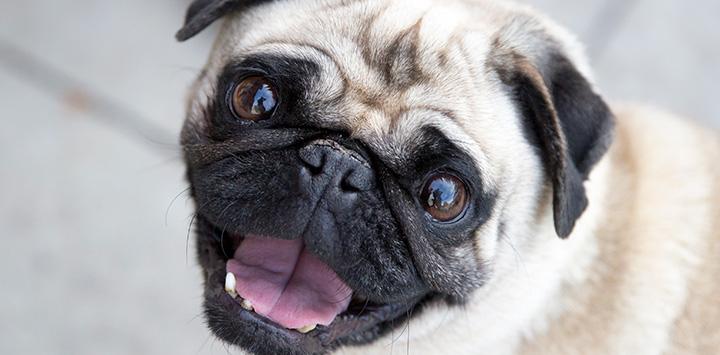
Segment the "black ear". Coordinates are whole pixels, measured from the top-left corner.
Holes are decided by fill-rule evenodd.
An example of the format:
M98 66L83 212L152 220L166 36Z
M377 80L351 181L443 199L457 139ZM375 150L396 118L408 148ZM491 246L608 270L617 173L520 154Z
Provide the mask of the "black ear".
M557 235L562 238L569 236L573 229L576 221L586 209L588 202L583 184L594 166L606 152L611 142L614 123L614 118L609 108L600 96L595 93L591 85L568 59L560 53L548 53L539 65L517 53L513 53L498 70L501 80L511 87L515 99L521 109L530 140L540 148L547 173L553 184L553 202L554 222Z
M176 34L177 41L184 41L194 36L225 15L242 7L246 7L268 1L270 0L195 0L190 6L187 11L184 25Z
M184 41L194 36L206 28L215 21L236 8L241 1L235 0L195 0L189 7L186 13L185 22L182 28L176 34L177 41Z

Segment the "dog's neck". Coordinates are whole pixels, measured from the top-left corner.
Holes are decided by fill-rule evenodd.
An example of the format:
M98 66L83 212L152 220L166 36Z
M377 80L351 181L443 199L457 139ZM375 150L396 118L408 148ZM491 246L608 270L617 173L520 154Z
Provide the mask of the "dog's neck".
M598 238L608 198L609 180L611 166L610 158L606 157L596 167L586 185L590 205L578 221L573 234L566 240L559 239L554 231L551 211L546 213L539 224L540 230L533 237L538 241L530 246L534 250L514 250L511 257L517 260L506 270L497 278L497 282L478 292L477 300L469 303L468 309L459 311L474 315L466 322L476 336L469 336L468 339L476 339L478 343L467 346L468 353L489 353L498 354L499 349L507 350L509 355L515 353L526 340L547 332L555 320L571 310L576 298L584 296L578 293L595 273L601 251L600 242Z

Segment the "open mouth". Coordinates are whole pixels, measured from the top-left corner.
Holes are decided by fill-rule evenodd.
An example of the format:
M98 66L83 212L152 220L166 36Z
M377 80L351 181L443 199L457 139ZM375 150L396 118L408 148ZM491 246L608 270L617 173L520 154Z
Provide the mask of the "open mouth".
M374 303L346 284L334 270L306 249L302 239L284 240L251 235L232 234L221 230L200 217L199 225L199 254L201 263L207 273L205 306L209 324L220 338L256 353L288 353L309 354L324 353L341 345L362 344L372 341L395 327L402 327L415 310L430 299L427 295L391 303Z

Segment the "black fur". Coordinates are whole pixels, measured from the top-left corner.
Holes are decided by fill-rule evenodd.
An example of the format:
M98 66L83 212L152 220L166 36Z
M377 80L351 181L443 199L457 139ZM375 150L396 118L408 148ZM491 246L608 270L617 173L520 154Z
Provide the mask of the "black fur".
M608 106L568 59L560 53L552 52L545 60L545 65L540 67L517 55L511 60L516 65L510 69L505 66L497 69L501 79L510 86L524 116L528 139L540 149L553 186L553 202L555 227L557 235L564 239L571 234L576 221L586 209L588 202L583 184L594 166L606 152L611 142L614 123L614 118Z

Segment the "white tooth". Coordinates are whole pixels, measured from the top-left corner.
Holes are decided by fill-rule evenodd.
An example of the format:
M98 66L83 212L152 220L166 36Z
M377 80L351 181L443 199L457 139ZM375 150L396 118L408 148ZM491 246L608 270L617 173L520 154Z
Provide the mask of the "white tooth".
M307 325L303 327L297 329L297 331L303 334L304 334L308 333L316 328L317 324L310 324L312 325Z
M245 309L245 310L252 311L254 310L254 308L251 302L247 300L243 299L241 303L241 307Z
M234 274L230 272L227 272L225 282L225 290L228 294L234 298L238 296L236 292L236 279Z

